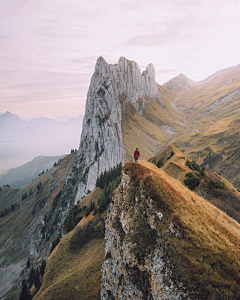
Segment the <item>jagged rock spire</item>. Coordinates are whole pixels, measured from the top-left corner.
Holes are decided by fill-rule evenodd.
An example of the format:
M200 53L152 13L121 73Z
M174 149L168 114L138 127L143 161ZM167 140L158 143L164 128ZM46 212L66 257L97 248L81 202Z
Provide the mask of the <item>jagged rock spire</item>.
M129 60L123 57L120 57L117 64L108 64L103 57L99 57L96 63L94 73L92 77L87 96L86 107L80 145L76 160L79 171L82 178L78 191L77 200L84 196L88 190L92 190L95 186L96 179L102 172L115 166L120 162L124 163L126 152L122 140L122 131L121 127L122 117L122 107L119 99L121 95L124 95L126 100L132 103L140 114L146 103L149 102L149 98L154 99L158 93L158 89L155 80L155 71L153 65L149 64L144 72L142 73L137 63ZM141 107L138 99L141 98Z

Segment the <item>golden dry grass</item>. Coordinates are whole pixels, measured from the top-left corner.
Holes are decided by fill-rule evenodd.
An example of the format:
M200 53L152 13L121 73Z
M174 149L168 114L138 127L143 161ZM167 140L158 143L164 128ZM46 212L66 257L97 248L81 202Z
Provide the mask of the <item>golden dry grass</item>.
M163 159L164 164L162 168L166 173L174 178L178 179L182 181L183 181L184 178L186 173L192 171L186 165L186 161L187 159L185 155L176 147L173 145L169 145L169 146L162 151L162 152L155 156L150 159L149 158L149 162L153 162L154 159L156 163L159 159Z
M79 202L79 206L81 207L86 206L88 206L92 203L90 202L94 202L96 206L98 204L98 200L102 192L102 189L100 187L96 187L91 193L87 195Z
M82 226L92 218L93 218L91 214L88 218L84 218L74 229L63 238L48 258L43 280L43 283L39 291L33 299L36 300L46 300L61 299L72 300L76 299L87 300L95 300L100 299L101 271L101 267L104 260L104 239L93 239L91 240L81 248L74 250L70 248L70 240L78 228Z
M163 88L161 88L162 98L163 103L162 106L158 103L150 100L150 103L145 106L143 116L138 113L130 102L126 102L126 97L123 95L119 97L120 102L124 103L122 129L123 142L127 152L126 161L132 160L134 151L137 146L140 150L142 160L143 159L148 159L158 152L161 144L167 141L171 135L162 129L160 126L165 125L171 126L175 132L181 131L181 127L182 113L171 106L167 99L172 101L171 95Z
M207 234L208 239L206 240L209 247L226 249L228 251L235 252L240 258L240 224L228 216L223 212L207 201L185 187L177 180L168 175L161 169L146 161L142 161L139 163L151 171L153 177L157 180L161 182L161 185L168 186L179 196L180 196L183 203L180 200L170 204L174 210L182 216L182 219L188 229L192 229L193 232L200 229L204 232L211 232L211 234ZM194 223L194 219L196 219Z
M161 129L156 125L152 123L137 113L131 103L126 103L126 110L123 111L124 120L122 124L122 130L123 142L127 153L126 157L126 161L129 161L133 159L133 154L137 146L140 150L141 158L147 159L151 157L154 152L155 154L158 149L160 141L165 141L166 139L162 133Z
M166 236L165 244L167 248L165 255L171 260L176 269L172 275L181 280L191 289L195 295L194 299L212 299L216 300L223 299L237 299L240 295L239 282L240 284L240 224L204 199L188 189L177 180L169 176L165 172L149 162L145 161L140 161L140 163L127 163L124 168L125 172L130 175L131 183L136 187L143 188L147 197L151 197L155 206L163 215L163 220L159 228L160 232L164 226L168 227L171 220L180 232L180 237Z

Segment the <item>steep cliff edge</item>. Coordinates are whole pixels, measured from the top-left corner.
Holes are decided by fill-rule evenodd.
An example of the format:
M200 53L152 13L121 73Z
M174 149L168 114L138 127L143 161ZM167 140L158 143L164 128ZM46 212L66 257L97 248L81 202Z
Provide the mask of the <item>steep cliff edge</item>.
M135 62L122 57L119 59L117 64L109 64L100 56L97 61L88 92L84 119L80 145L76 159L76 173L81 179L78 190L76 201L80 200L86 194L88 190L93 190L97 178L102 172L115 166L120 162L124 163L127 154L128 160L130 157L129 153L138 145L136 144L145 142L142 151L143 157L149 158L158 150L159 142L167 140L167 135L175 134L182 124L179 116L180 112L170 104L169 100L172 96L167 90L156 84L155 77L155 71L153 65L149 64L143 73ZM136 128L139 132L134 132ZM136 123L131 125L132 121Z
M202 198L187 189L178 181L172 178L152 164L144 161L139 164L129 163L125 165L122 181L115 193L110 206L106 223L105 246L105 259L102 269L102 284L101 295L102 299L236 299L240 297L239 280L240 270L239 248L240 238L239 231L240 227L238 223Z

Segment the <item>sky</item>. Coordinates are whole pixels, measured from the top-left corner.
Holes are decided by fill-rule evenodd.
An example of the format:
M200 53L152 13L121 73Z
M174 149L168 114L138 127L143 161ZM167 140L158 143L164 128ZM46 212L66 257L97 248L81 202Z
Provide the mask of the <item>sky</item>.
M21 116L42 115L49 117L55 117L59 115L75 115L84 114L88 88L97 58L102 55L108 63L116 63L121 56L136 61L143 71L149 63L153 63L156 71L156 80L160 85L181 73L193 80L202 80L219 70L240 64L240 0L221 0L217 1L207 0L147 0L87 0L0 0L0 112L10 111Z

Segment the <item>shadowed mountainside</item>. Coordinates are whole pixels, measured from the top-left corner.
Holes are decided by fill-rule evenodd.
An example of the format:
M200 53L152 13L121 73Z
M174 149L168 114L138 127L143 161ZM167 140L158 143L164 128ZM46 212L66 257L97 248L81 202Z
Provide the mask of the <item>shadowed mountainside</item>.
M36 178L39 174L48 170L48 169L52 169L54 163L57 163L59 159L61 159L66 155L61 155L63 156L39 156L35 158L31 161L24 165L20 167L9 170L6 174L0 175L0 186L7 185L7 184L11 186L13 188L22 188Z

